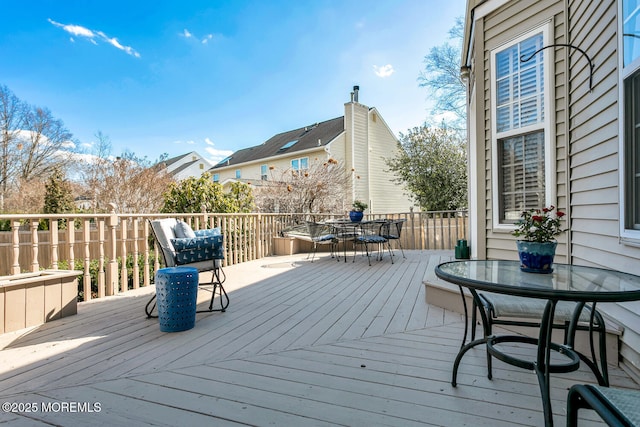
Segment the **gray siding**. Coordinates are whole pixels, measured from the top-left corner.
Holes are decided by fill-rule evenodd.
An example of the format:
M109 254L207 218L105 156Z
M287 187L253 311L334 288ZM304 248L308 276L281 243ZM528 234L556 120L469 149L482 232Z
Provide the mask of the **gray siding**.
M555 153L556 205L568 213L570 231L560 241L557 261L605 267L640 274L640 245L633 246L623 243L620 238L619 161L619 138L618 5L616 1L542 0L538 1L510 1L476 22L474 54L475 66L473 72L476 97L476 129L471 129L478 142L478 156L485 156L476 160L481 193L478 217L485 229L478 234L484 238L478 247L487 246L477 256L489 258L517 259L513 239L509 232L493 231L491 193L491 50L548 21L552 22L552 38L555 43L568 43L585 50L595 65L592 91L588 90L590 71L588 61L578 50L561 47L552 48L553 75L552 88L552 144ZM621 340L621 355L640 372L640 314L640 302L604 305L600 309L625 327Z
M482 35L484 45L481 51L476 45L476 53L483 53L484 77L484 135L477 140L485 142L485 175L479 178L485 180L486 236L486 257L497 259L517 259L514 237L507 231L494 231L492 220L492 184L491 167L492 163L491 94L491 74L490 63L492 50L527 32L539 27L545 23L551 21L551 39L556 43L566 43L564 12L562 3L552 0L540 1L516 1L508 3L493 13L484 18ZM546 114L551 114L552 146L555 150L556 185L555 189L556 197L555 206L564 211L568 211L567 184L566 113L566 94L565 83L566 77L564 48L556 48L551 57L553 65L553 87L551 92L553 99ZM560 236L557 257L557 262L566 262L568 251L568 236Z
M589 68L586 60L576 51L571 57L572 85L570 96L571 149L572 259L574 263L607 267L640 275L640 249L620 243L619 234L620 201L619 196L619 85L617 43L617 3L613 1L599 2L576 1L569 4L571 42L587 51L595 65L592 92L588 91ZM625 326L625 332L621 338L621 352L624 358L631 362L636 368L640 368L640 315L640 302L604 306L603 310Z

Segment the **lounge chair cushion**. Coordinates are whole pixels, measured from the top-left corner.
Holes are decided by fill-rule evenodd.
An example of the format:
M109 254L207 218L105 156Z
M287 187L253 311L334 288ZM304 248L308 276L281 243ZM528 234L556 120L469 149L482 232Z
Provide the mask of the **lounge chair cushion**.
M191 227L186 222L182 221L177 221L177 222L174 229L176 239L177 238L194 238L197 236L196 235Z
M190 238L181 238L171 239L171 242L176 251L175 255L177 264L179 265L214 259L224 259L223 240L223 235L213 235L211 236L206 236Z
M222 234L220 229L221 228L217 227L212 229L197 230L194 232L195 236L193 237L204 237L215 236L219 236Z
M483 292L480 297L487 301L493 306L493 310L496 317L541 318L545 308L547 301L541 299L521 297L511 295ZM576 303L568 301L559 301L556 306L554 317L554 321L568 321L571 319ZM587 309L582 309L579 320L582 322L588 322L590 317L590 311Z

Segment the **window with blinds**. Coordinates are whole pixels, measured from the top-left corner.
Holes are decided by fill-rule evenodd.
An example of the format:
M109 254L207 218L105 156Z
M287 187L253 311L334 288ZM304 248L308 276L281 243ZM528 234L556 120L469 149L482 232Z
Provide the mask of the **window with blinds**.
M640 231L640 2L636 0L623 0L622 5L622 11L623 15L622 24L623 44L622 67L624 110L624 134L622 151L624 158L624 172L622 172L621 181L623 185L624 201L623 219L624 229L620 232L626 237L639 238L638 231Z
M518 220L522 211L532 208L539 208L545 205L544 195L545 181L544 143L544 132L536 132L530 134L506 138L499 141L501 168L500 175L502 192L501 196L502 218L507 222L514 222Z
M502 224L512 224L518 220L522 211L532 208L539 208L545 205L546 172L545 161L545 124L544 51L536 52L544 46L544 32L540 31L517 41L493 53L493 74L494 94L493 111L495 119L495 129L494 133L497 162L497 186L494 195L497 199L498 222Z

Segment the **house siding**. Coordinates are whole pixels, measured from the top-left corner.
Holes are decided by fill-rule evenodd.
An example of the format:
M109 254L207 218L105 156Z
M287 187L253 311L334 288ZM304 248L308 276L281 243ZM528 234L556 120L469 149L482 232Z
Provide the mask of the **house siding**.
M354 101L344 104L343 132L335 134L332 140L316 149L309 148L286 155L260 157L256 156L249 160L226 166L216 166L210 171L217 174L220 182L235 180L235 172L238 168L241 172L241 180L252 182L258 185L261 178L260 167L265 164L273 168L275 175L272 179L278 179L278 174L291 168L291 159L308 157L310 166L314 161L324 162L331 157L343 164L347 173L351 175L351 193L344 199L345 215L354 200L361 200L369 205L368 213L389 214L409 211L413 203L402 185L395 182L395 176L386 166L385 158L392 157L396 153L398 141L377 110ZM242 152L246 156L254 147Z
M358 103L350 103L347 108L353 115L353 121L347 123L347 145L349 148L352 143L352 150L347 149L348 154L350 150L352 154L351 160L353 191L353 198L364 201L371 206L371 198L368 190L369 170L369 144L368 107Z
M616 1L598 2L571 1L569 5L570 19L570 35L572 43L583 48L594 63L593 90L589 91L587 84L576 84L570 95L571 168L572 208L571 224L572 236L572 261L577 264L600 266L640 274L640 248L623 244L620 239L619 160L619 125L618 22L618 5ZM640 370L640 302L619 304L610 304L600 308L626 327L621 339L621 356ZM573 79L578 82L589 82L589 69L587 61L576 52L572 62Z
M492 218L491 79L491 50L546 22L551 22L551 38L555 44L570 44L584 50L594 64L593 87L589 88L590 69L588 60L578 50L565 47L550 48L553 70L551 113L553 117L551 128L555 159L555 204L566 212L570 231L561 236L557 261L615 269L640 275L640 244L626 244L620 237L620 128L618 34L618 1L543 0L539 1L510 1L476 19L473 52L474 65L470 94L476 97L469 103L476 108L470 141L477 140L475 165L478 169L475 190L478 197L478 225L485 227L476 233L479 258L517 259L512 236L507 232L494 231ZM626 328L620 342L621 354L627 366L640 374L640 302L599 305L599 309Z
M484 134L478 137L478 143L484 142L484 167L480 170L478 179L484 181L484 200L486 244L486 257L492 259L517 259L514 237L508 231L495 229L493 224L492 191L492 177L491 80L491 52L523 34L540 27L550 22L550 39L555 43L566 43L564 13L563 3L551 0L510 2L483 18L481 38L483 42L482 51L476 45L476 54L481 53L483 57L483 74L476 70L476 77L484 76L483 99L484 111ZM567 185L566 122L564 111L566 107L565 92L565 60L563 48L556 48L550 57L554 85L551 90L552 101L547 103L547 114L551 115L550 129L554 163L551 167L555 169L553 192L556 198L547 204L553 204L563 211L568 211ZM568 236L559 238L556 258L558 262L566 262L568 258Z
M395 213L408 211L411 206L407 204L409 196L404 185L395 181L395 177L383 172L389 170L385 160L395 157L398 152L398 142L393 134L376 110L371 110L369 114L369 140L370 144L369 159L369 193L374 202L371 207L372 212L379 213Z
M272 158L262 159L255 162L234 165L227 167L216 168L211 172L219 174L219 181L223 182L228 179L235 179L235 170L241 169L241 181L261 181L261 165L265 164L269 167L274 167L275 173L280 173L291 168L291 160L303 158L307 157L309 160L309 164L317 159L318 160L327 161L328 155L322 146L321 148L311 151L295 152L290 155L276 158ZM271 171L268 171L269 179L271 179L270 175ZM274 179L279 178L275 175Z

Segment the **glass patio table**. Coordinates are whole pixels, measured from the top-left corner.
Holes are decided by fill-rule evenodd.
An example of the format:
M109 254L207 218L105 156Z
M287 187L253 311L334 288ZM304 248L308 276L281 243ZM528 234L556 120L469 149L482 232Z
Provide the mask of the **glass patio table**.
M489 354L509 364L536 372L543 403L545 426L553 426L553 420L550 396L550 373L571 372L579 369L580 355L573 347L573 339L580 314L586 303L592 304L592 312L598 302L619 302L640 300L640 276L612 270L583 266L554 263L552 274L543 274L522 272L518 261L493 260L467 260L442 263L436 267L435 272L439 278L458 285L463 298L465 318L468 319L466 302L462 287L468 288L477 306L482 307L477 291L484 291L547 300L537 339L519 335L495 335L485 336L465 344L467 332L465 325L465 337L454 363L452 385L456 386L457 371L462 358L469 349L485 343ZM570 301L577 302L570 324L567 336L572 337L566 345L552 342L552 330L555 307L558 301ZM522 343L536 346L536 360L525 360L508 354L500 350L499 345L506 343ZM565 363L551 362L551 351L555 351L565 356ZM603 382L602 376L589 364L599 383ZM480 309L483 326L487 324L486 313Z

